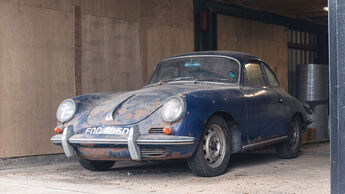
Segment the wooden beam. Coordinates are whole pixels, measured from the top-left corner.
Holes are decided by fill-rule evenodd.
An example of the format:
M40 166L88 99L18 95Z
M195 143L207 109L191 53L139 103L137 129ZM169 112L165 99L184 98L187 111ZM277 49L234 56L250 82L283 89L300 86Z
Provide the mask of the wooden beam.
M264 0L215 0L221 2L225 2L229 4L233 4L238 5L245 8L261 11L265 11L277 14L294 18L299 18L308 20L313 22L312 16L317 15L316 11L321 13L317 16L323 16L323 7L327 5L327 0L292 0L286 1L268 0L262 1ZM311 17L308 17L310 13Z
M74 31L75 51L75 95L81 95L82 93L82 84L81 65L81 10L80 5L74 5Z
M326 12L323 10L323 6L318 6L320 7L315 7L309 8L305 7L295 8L290 8L282 9L280 12L283 14L290 14L301 13L318 12Z
M147 31L145 23L145 19L143 15L143 0L139 0L139 12L138 17L139 15L140 34L140 47L141 61L142 67L141 65L142 71L142 84L143 86L146 82L148 78L148 71L147 52L147 46L146 48L147 42Z
M316 12L302 13L297 13L296 15L297 17L301 17L314 18L323 17L327 18L328 14L328 12L322 11L318 11L320 12Z
M298 0L281 1L273 0L267 0L263 1L261 0L257 0L255 1L241 2L237 2L229 1L231 2L249 8L260 10L268 11L270 10L274 12L278 11L285 8L293 8L291 9L303 7L307 8L318 6L326 6L328 1L324 0L307 0L309 1L303 0L304 1Z

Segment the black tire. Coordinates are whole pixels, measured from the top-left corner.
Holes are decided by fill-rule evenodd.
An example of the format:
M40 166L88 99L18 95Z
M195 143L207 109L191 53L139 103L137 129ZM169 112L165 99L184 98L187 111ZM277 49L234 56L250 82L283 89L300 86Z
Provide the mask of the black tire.
M277 144L275 146L276 151L279 158L288 159L296 158L298 155L301 147L302 139L302 125L301 121L299 117L295 117L290 121L289 126L288 141Z
M192 157L187 159L188 165L192 172L198 176L208 177L217 176L222 174L226 171L230 159L231 151L231 137L229 129L226 122L222 117L218 116L214 116L206 124L201 137L197 148ZM214 156L216 157L214 162L211 160L210 156ZM206 150L206 142L208 142L207 151ZM220 152L219 156L215 156L217 153ZM216 141L218 136L218 142ZM214 155L211 153L216 153Z
M115 161L95 161L83 159L80 159L78 160L81 165L82 166L86 169L92 171L106 171L110 169L114 165Z

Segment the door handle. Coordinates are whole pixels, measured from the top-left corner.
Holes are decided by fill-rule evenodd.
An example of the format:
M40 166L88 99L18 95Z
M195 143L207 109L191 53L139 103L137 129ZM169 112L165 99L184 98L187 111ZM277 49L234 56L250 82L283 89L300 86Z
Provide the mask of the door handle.
M284 101L284 99L283 98L279 98L278 101L279 103L283 103Z

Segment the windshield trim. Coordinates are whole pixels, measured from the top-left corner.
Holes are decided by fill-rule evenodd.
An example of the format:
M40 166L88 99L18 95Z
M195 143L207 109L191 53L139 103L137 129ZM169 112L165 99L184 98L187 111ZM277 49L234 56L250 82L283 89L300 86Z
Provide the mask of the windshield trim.
M201 81L197 80L195 81L175 81L167 82L166 84L181 83L181 82L184 83L199 83L197 82L209 84L226 85L239 85L235 83L234 83L216 82L218 81Z
M224 83L217 81L202 81L205 82L216 83L220 83L223 85L239 85L241 78L242 75L241 70L241 63L236 59L232 57L223 55L188 55L184 56L178 56L164 59L158 62L151 74L150 77L151 79L151 75L156 72L156 67L162 62L168 61L171 60L184 58L197 57L212 57L225 58L233 60L237 62L239 67L239 74L238 79L236 83ZM144 86L148 86L160 83L160 82L153 83L151 84L147 84L150 80L149 78ZM174 82L176 82L175 80Z

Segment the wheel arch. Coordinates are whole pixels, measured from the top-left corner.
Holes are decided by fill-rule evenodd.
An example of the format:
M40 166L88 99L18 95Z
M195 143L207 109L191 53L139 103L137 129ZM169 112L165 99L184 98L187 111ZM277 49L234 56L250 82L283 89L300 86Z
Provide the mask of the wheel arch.
M236 120L230 113L223 111L216 111L218 112L214 112L208 119L209 121L212 117L217 116L219 116L223 118L225 121L230 131L231 137L231 153L236 153L242 150L241 136L241 132L239 128ZM234 123L238 126L237 127L231 127Z
M303 127L302 131L303 129L303 131L306 130L307 125L304 116L303 118L303 114L300 112L296 112L293 114L292 115L290 119L290 120L296 117L299 118L302 123Z

